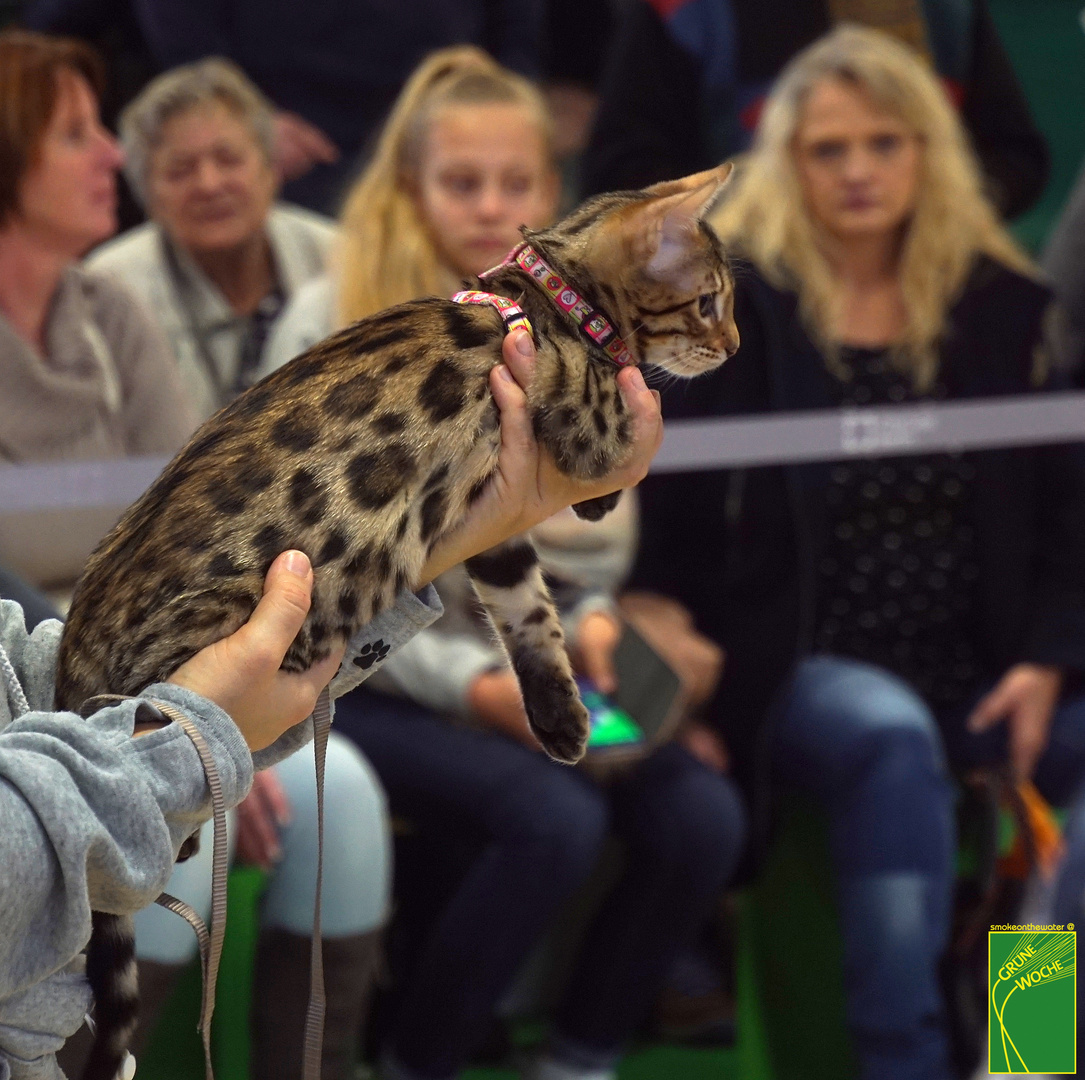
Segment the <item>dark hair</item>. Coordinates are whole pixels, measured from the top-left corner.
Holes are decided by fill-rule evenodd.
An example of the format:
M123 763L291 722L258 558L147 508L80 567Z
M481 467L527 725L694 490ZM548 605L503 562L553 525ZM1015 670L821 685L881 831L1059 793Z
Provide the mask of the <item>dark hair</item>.
M79 41L20 30L0 31L0 226L19 210L19 186L26 172L38 158L44 133L50 122L57 104L60 76L65 72L75 73L86 79L100 98L104 85L104 72L100 58L91 47Z

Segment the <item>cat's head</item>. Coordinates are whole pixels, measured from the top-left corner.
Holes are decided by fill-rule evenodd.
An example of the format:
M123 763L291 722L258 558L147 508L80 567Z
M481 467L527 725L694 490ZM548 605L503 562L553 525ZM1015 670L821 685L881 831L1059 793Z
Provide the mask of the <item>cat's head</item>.
M552 228L524 235L554 258L576 287L612 320L638 362L655 365L680 376L693 377L718 366L738 349L739 335L733 319L733 282L722 246L704 219L716 202L732 169L729 163L714 169L640 190L605 194L588 201Z

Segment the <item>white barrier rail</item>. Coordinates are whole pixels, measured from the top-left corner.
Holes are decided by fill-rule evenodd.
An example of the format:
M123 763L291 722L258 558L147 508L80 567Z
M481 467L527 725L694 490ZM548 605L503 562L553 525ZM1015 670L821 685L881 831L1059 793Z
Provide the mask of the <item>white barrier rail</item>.
M652 466L655 473L843 459L859 456L895 455L994 448L1085 440L1085 391L1046 394L1024 399L1020 397L988 398L977 401L791 412L761 416L667 423L664 443Z
M856 456L899 455L1085 441L1085 391L1038 395L1033 397L988 398L976 401L810 411L699 421L669 421L663 446L653 464L653 472L674 472L843 459ZM0 513L128 505L146 489L168 461L164 456L97 462L0 466Z
M117 506L127 506L146 490L168 462L169 458L156 456L89 462L0 466L0 513Z

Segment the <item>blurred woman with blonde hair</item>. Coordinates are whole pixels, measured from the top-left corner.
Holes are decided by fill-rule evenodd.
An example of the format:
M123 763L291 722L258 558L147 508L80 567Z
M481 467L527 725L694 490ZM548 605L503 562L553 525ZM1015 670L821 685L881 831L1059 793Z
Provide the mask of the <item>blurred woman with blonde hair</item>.
M410 648L389 659L370 692L345 699L337 709L336 730L355 740L382 779L392 811L416 835L414 860L403 860L395 882L403 913L393 932L401 973L381 1052L381 1080L453 1080L483 1038L500 1001L554 914L593 869L610 831L627 843L623 870L588 929L557 1007L548 1046L528 1067L531 1080L614 1080L619 1057L651 1007L680 948L694 936L733 870L744 839L743 809L731 782L675 741L657 749L605 788L545 758L528 727L516 678L478 616L474 595L460 567L435 582L447 613ZM302 290L279 330L278 359L285 360L338 325L426 293L450 294L466 279L496 264L520 241L520 226L543 227L555 214L558 185L552 162L550 121L538 90L472 47L436 52L409 80L378 144L374 159L348 198L342 220L336 279ZM628 498L599 526L557 516L533 531L544 567L560 584L571 651L577 670L607 692L617 686L609 661L621 628L609 596L631 563L636 529ZM719 665L718 650L677 625L668 638L702 646L710 683Z
M937 344L945 328L947 316L980 255L1033 279L1037 276L1030 261L1007 232L988 198L967 136L943 88L912 52L885 34L847 26L806 51L786 69L762 113L754 149L744 163L742 179L712 223L721 237L747 257L774 286L796 291L804 324L835 367L840 340L850 340L847 326L838 325L848 300L850 253L863 245L886 259L883 288L894 295L893 312L882 333L919 388L930 389L938 366ZM876 134L869 153L883 163L909 160L909 168L895 170L898 188L875 206L879 197L863 191L863 178L849 178L843 158L847 150L832 131L827 138L802 130L817 105L828 121L836 122L842 99L864 97L896 120L895 130Z
M938 966L948 935L954 847L953 790L948 769L1006 763L1017 781L1033 780L1049 800L1065 801L1085 776L1085 703L1070 675L1085 668L1085 479L1080 446L1049 446L892 457L849 455L844 461L650 478L643 486L642 553L633 581L683 600L729 659L710 713L741 767L760 760L778 783L812 794L828 814L843 941L848 1017L863 1077L873 1080L944 1080L951 1072ZM843 26L794 58L769 96L753 146L713 224L737 260L735 316L743 341L737 356L687 394L664 397L664 415L693 417L1032 394L1049 384L1045 331L1051 296L988 202L961 122L928 67L906 46L872 30Z

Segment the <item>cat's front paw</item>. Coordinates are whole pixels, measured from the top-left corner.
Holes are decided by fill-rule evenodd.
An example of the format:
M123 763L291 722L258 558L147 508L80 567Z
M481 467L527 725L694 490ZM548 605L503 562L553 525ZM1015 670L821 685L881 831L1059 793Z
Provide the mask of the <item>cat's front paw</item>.
M565 706L561 714L528 710L529 721L533 732L549 756L562 763L575 764L585 755L589 726L588 712L580 702L576 701ZM550 724L550 728L544 727L544 723Z
M532 731L548 754L560 762L572 764L580 760L585 752L590 725L588 712L581 701L574 683L560 672L543 665L528 663L523 665L515 664L526 711Z
M615 508L623 492L618 491L607 495L598 497L573 504L572 509L577 516L587 521L598 521Z

